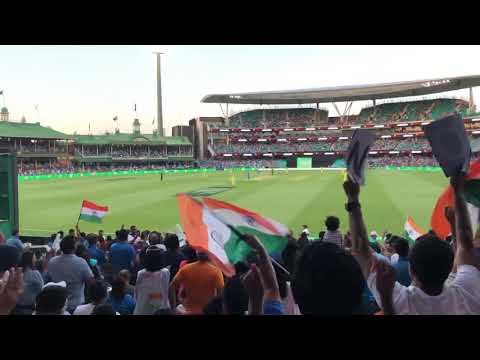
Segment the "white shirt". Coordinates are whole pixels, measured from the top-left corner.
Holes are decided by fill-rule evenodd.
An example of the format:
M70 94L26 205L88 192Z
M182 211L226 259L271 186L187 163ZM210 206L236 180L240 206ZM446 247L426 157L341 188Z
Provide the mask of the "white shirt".
M340 231L339 230L333 231L326 230L323 240L325 242L330 242L335 244L339 246L339 247L343 247L343 237Z
M73 315L91 315L95 307L95 305L91 303L83 305L80 305L74 310Z
M445 286L441 294L437 296L431 296L426 294L419 288L413 285L406 287L396 282L393 291L393 307L396 315L476 315L480 314L480 272L476 267L469 265L463 265L458 267L455 279L447 286ZM368 277L367 282L369 288L374 296L377 303L381 306L380 296L376 288L376 272L372 272Z
M308 229L309 228L306 228L302 230L302 233L306 233L308 236L310 233Z
M166 267L156 272L150 272L145 269L142 270L138 273L135 288L135 295L136 305L134 311L134 315L152 315L156 310L170 308L168 296L170 273Z

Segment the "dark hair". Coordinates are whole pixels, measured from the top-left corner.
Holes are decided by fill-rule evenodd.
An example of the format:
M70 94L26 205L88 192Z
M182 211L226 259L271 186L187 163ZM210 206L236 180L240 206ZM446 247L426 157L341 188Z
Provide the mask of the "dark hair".
M249 270L249 266L243 261L239 261L234 264L235 272L238 275L246 274Z
M179 240L176 234L166 234L165 239L165 245L167 249L168 250L172 251L176 251L179 247Z
M75 250L75 240L73 236L69 235L68 235L62 239L60 243L60 250L61 250L63 254L72 254Z
M222 315L222 312L223 300L221 296L215 296L204 306L203 310L203 314L206 315Z
M69 232L69 234L73 232L74 234L75 232L75 230L73 229L69 229L68 234Z
M19 250L14 246L4 244L0 244L0 272L4 272L8 270L13 267L17 267L21 259L21 255Z
M420 282L422 290L429 295L438 295L442 290L444 283L448 277L452 269L454 260L454 254L449 244L441 240L433 234L426 234L417 239L416 243L411 249L409 258L411 271Z
M111 235L107 235L106 240L107 242L111 242L112 240L112 239Z
M66 303L68 295L67 289L61 286L53 285L44 288L37 296L36 299L35 312L40 315L45 315L52 314L62 315L61 311L64 307Z
M148 240L151 246L152 245L161 244L163 240L161 234L155 231L154 231L150 233L149 236Z
M110 292L110 295L112 299L118 302L122 301L126 293L126 285L124 281L121 277L117 276L115 276L112 281L111 284L112 288Z
M335 315L345 315L353 313L361 303L365 282L359 265L354 257L335 244L321 241L317 241L308 245L299 257L292 284L293 294L302 314Z
M340 221L338 217L334 216L328 216L325 221L325 225L328 231L334 231L338 230L340 223Z
M90 257L86 247L82 244L78 244L75 249L75 255L79 257L81 257L88 261L89 257Z
M99 303L103 301L107 298L108 294L107 286L106 286L104 282L102 281L97 280L90 284L89 288L88 289L89 296L92 303Z
M325 231L320 231L318 236L319 238L319 240L323 240L324 234L325 236Z
M185 245L181 250L181 251L188 263L194 262L197 261L197 255L195 249L189 245Z
M17 236L19 234L19 230L16 228L15 227L12 231L12 236Z
M24 251L21 258L20 265L23 269L23 271L24 271L29 268L33 270L35 265L33 261L34 255L35 254L31 251Z
M407 240L401 237L396 236L392 236L392 245L396 253L402 258L407 258L409 253L409 244Z
M160 249L155 246L149 246L146 250L144 260L145 269L150 272L155 272L161 270L165 265L165 256L164 251Z
M209 260L209 254L206 252L202 250L198 250L200 251L197 251L197 257L198 261L202 261L204 262Z
M377 242L369 242L369 246L377 253L381 253L381 249Z
M227 281L224 288L223 293L223 302L225 306L226 313L229 315L243 315L248 309L249 297L247 292L239 276L234 276Z
M306 225L302 225L302 227L307 228L309 227Z
M154 312L153 315L175 315L174 311L168 308L162 308L164 309L159 309Z
M98 240L98 236L96 234L90 233L92 234L88 234L88 236L86 238L89 245L90 246L92 246L96 244Z
M124 229L122 229L118 231L118 233L117 237L118 241L127 241L128 239L128 231Z
M95 307L92 312L91 315L116 315L116 313L112 306L109 304L102 304L95 306Z

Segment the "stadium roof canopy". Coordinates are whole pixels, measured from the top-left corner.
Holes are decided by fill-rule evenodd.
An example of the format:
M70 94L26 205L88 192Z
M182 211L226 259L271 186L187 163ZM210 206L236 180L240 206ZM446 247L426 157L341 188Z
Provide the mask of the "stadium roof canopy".
M244 93L220 94L207 95L200 101L204 103L254 104L306 104L353 101L387 99L392 98L416 96L438 93L480 86L480 75L468 76L390 83L364 85L331 87L293 90Z
M114 144L122 145L134 144L147 145L191 145L191 143L187 137L180 136L176 137L164 137L153 134L138 134L118 133L105 135L74 135L75 143L82 145L116 145Z
M41 126L39 123L20 123L5 121L0 121L0 137L20 138L41 139L71 139L72 137L63 133L57 131L46 127Z

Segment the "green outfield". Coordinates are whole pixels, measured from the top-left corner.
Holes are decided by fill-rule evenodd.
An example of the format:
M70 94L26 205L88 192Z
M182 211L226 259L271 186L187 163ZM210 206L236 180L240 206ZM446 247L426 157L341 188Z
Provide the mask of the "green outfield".
M273 175L268 171L254 176L249 180L246 172L237 172L232 189L231 176L228 172L177 174L167 174L161 182L159 174L24 181L19 182L19 212L21 233L25 235L48 235L61 229L66 230L76 224L82 199L89 200L111 208L102 225L80 222L81 231L90 232L102 229L107 233L112 233L122 225L129 226L134 224L141 229L173 231L179 219L175 194L181 192L214 193L213 197L253 210L287 225L297 236L303 224L308 224L313 234L323 229L324 217L333 214L340 217L342 232L347 228L347 217L344 208L345 198L342 187L342 176L340 171L300 171L278 172ZM437 198L448 182L442 172L372 170L367 172L367 183L360 194L368 230L401 232L407 215L412 216L419 226L428 229L430 214Z

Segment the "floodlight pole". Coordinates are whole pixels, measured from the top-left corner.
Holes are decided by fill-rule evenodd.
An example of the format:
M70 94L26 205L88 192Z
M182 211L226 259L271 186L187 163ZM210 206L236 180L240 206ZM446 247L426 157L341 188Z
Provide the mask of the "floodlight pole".
M162 103L162 99L161 78L161 58L160 56L165 53L158 52L154 52L152 53L156 55L157 75L157 122L158 132L159 136L164 136L163 129Z

